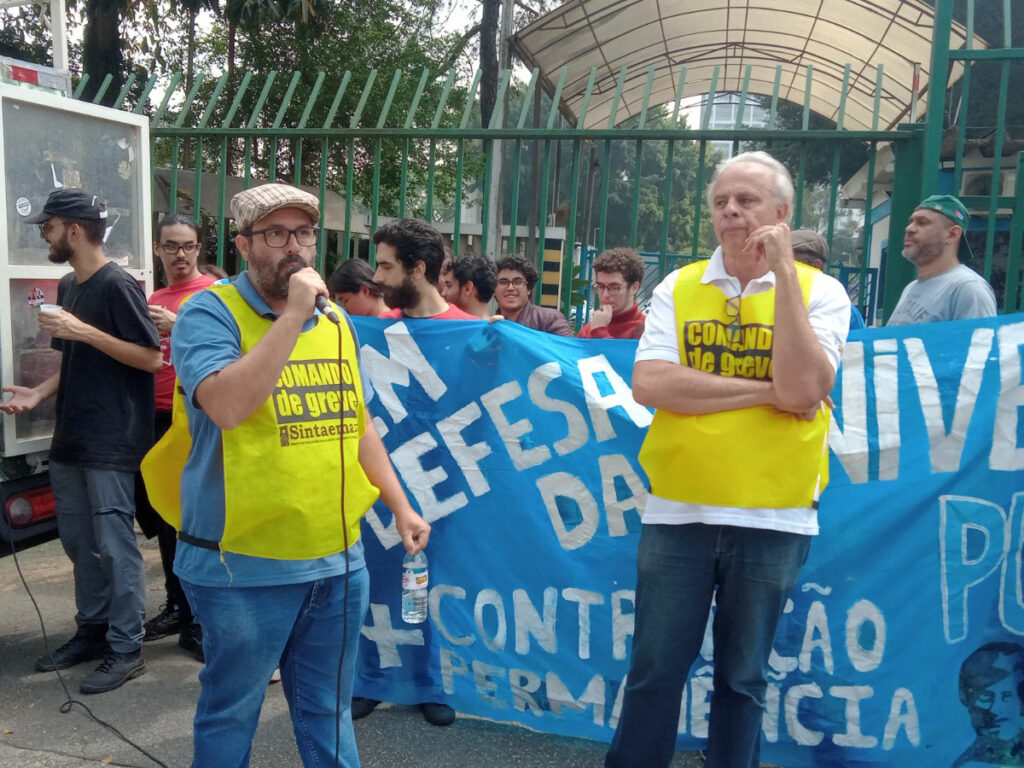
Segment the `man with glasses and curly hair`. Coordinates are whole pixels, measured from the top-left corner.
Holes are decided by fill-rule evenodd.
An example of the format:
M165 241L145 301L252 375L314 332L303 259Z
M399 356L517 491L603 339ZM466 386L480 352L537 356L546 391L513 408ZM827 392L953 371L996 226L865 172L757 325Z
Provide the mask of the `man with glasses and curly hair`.
M636 251L628 248L615 248L603 252L595 259L593 267L595 278L593 283L594 291L600 303L600 307L594 311L589 322L580 329L578 338L603 338L638 339L642 336L644 328L644 315L640 312L636 299L644 273L644 262Z
M787 220L793 204L793 184L785 167L764 152L738 154L720 166L708 190L713 224L719 245L711 258L674 271L656 288L636 357L632 383L635 400L657 410L638 458L650 481L637 556L638 569L632 654L619 723L605 763L611 768L669 766L675 747L681 699L688 671L699 654L713 598L714 688L710 709L707 761L708 768L750 768L758 765L768 659L778 620L817 530L816 503L827 481L829 398L849 324L850 302L840 282L794 260Z
M531 295L539 276L537 269L530 261L519 255L507 255L497 260L496 265L498 272L495 296L500 314L507 319L533 329L561 336L572 336L572 331L566 318L556 309L538 306L531 301Z

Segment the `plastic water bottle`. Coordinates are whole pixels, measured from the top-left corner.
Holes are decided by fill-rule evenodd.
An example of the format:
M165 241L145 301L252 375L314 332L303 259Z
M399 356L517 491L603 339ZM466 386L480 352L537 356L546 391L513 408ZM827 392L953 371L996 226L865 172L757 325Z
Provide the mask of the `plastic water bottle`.
M402 584L402 621L411 624L423 623L427 619L428 605L427 593L428 581L428 568L426 554L422 550L414 555L406 553L403 561Z

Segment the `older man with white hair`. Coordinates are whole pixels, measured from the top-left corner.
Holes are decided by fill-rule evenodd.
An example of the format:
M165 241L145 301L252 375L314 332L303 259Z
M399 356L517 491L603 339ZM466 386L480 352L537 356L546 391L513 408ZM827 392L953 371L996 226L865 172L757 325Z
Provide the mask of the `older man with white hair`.
M767 663L779 617L808 552L811 536L817 533L816 503L827 481L829 397L849 323L850 302L841 284L826 274L795 262L787 223L793 200L793 185L787 170L768 154L742 153L720 166L708 192L718 247L710 259L674 271L655 290L633 371L633 397L657 411L639 456L651 484L639 542L634 641L621 715L605 766L668 766L673 756L684 680L700 649L713 598L714 690L711 705L706 764L711 768L757 768L765 698Z

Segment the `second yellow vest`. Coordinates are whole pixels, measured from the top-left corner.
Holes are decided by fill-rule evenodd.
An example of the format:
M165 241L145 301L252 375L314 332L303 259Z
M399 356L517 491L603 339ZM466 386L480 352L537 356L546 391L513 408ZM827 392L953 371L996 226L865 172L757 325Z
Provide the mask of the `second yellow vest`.
M830 414L823 408L813 421L802 421L767 405L708 414L686 415L658 409L640 451L639 460L649 478L651 493L662 498L702 505L745 508L801 508L815 506L828 478L827 438ZM680 269L673 291L681 364L716 375L771 380L775 289L734 301L730 309L720 288L700 282L709 262L702 261ZM806 306L816 271L797 263L798 277Z

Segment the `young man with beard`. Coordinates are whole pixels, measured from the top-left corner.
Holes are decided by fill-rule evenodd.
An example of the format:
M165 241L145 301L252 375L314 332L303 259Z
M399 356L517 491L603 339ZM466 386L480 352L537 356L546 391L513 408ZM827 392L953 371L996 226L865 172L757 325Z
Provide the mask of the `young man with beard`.
M958 254L959 242L969 223L969 212L959 199L951 195L932 195L921 202L912 214L906 228L902 255L917 266L917 279L907 285L886 324L890 326L996 316L996 301L993 289L983 277L959 261Z
M358 640L368 603L369 583L360 537L360 519L379 495L392 512L404 547L411 553L424 549L431 528L410 506L366 408L356 336L346 316L337 327L314 307L318 296L329 296L323 280L312 267L318 238L319 204L317 198L291 185L272 183L246 189L232 197L231 210L239 231L234 242L249 267L229 283L218 283L190 298L178 316L172 340L172 359L183 389L192 447L180 478L181 523L174 567L202 630L205 662L194 724L194 767L246 765L267 685L278 665L303 765L359 765L349 708ZM326 386L339 397L312 408Z
M173 397L176 374L171 361L170 339L179 309L186 298L215 282L217 278L201 274L197 265L201 247L201 233L197 224L190 216L174 213L165 216L156 224L153 251L163 268L168 286L156 290L149 298L149 313L159 332L164 364L156 376L156 409L154 419L154 439L159 440L171 425ZM194 620L179 580L173 571L177 533L151 506L140 473L136 489L137 519L146 537L157 537L165 581L166 601L160 613L145 624L144 643L160 639L178 633L178 646L203 661L201 628Z
M436 229L425 222L413 219L399 219L386 224L374 233L373 241L376 246L377 267L373 281L382 289L385 303L392 309L379 316L387 318L479 319L448 303L440 294L437 287L445 255L442 237Z
M396 318L474 320L479 319L448 303L440 294L437 287L445 254L443 240L439 232L426 222L413 219L399 219L386 224L374 233L377 267L373 281L382 290L384 301L391 309L381 314L381 318ZM455 721L455 711L445 703L427 701L419 704L422 715L430 725L447 726ZM381 701L365 697L353 697L351 704L352 718L359 719L368 716Z
M141 651L145 605L144 566L135 535L134 487L140 460L152 443L152 415L154 411L154 373L162 367L159 337L147 310L144 294L135 279L106 257L103 247L107 213L104 201L81 190L66 188L52 192L40 213L25 220L40 225L41 236L48 243L50 262L71 264L73 271L60 279L57 301L62 310L39 313L40 329L52 335L52 347L61 352L61 371L35 387L8 386L3 390L14 394L0 409L9 414L28 412L50 396L57 395L56 422L50 453L49 475L56 502L59 536L74 569L77 632L71 640L35 662L37 671L63 670L87 660L102 658L103 662L79 684L83 694L110 691L146 671Z

